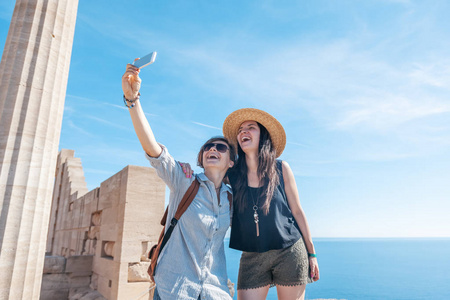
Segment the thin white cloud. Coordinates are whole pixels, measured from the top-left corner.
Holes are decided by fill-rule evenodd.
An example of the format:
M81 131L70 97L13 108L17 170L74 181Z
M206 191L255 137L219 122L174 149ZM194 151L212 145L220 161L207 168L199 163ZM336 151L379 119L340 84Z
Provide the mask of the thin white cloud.
M209 128L216 129L221 131L222 129L217 127L201 123L193 121L190 121L193 123L197 125Z
M74 129L80 133L84 136L88 136L92 137L93 135L93 134L87 131L76 125L75 124L72 120L68 120L67 123L70 128Z
M129 109L124 106L113 104L108 103L104 103L104 104L109 105L113 107L118 108L122 110L127 110Z
M157 117L160 115L148 113L144 112L145 115L151 117Z
M104 105L108 105L116 108L120 108L119 109L128 111L128 108L123 105L122 107L122 105L118 105L105 102L103 102ZM160 115L148 113L144 112L145 115L151 117L156 117Z
M95 121L106 125L112 127L124 130L128 130L127 131L131 130L129 127L120 125L116 123L100 118L95 116L87 115L83 117L86 118L87 118Z
M342 112L341 120L336 123L337 128L343 128L363 125L367 125L373 128L384 129L390 129L394 126L415 119L448 113L450 112L450 103L448 104L438 100L428 99L414 99L412 94L409 98L405 98L394 95L385 94L375 98L369 98L361 99L358 103L353 105L347 110Z
M416 83L420 85L429 85L433 87L437 87L446 90L450 90L450 85L448 84L450 81L450 61L441 61L437 63L435 62L427 64L416 64L414 69L409 73L409 77Z
M123 105L119 105L106 102L100 102L104 105L108 105L116 108L120 108L119 109L128 111L128 108ZM157 114L153 114L144 112L145 115L149 117L158 117L158 115ZM85 99L87 98L82 98Z
M88 101L94 103L98 102L97 101L97 100L85 97L78 96L69 94L66 94L66 98L70 98L76 100L84 101Z
M287 144L296 145L296 146L305 147L310 147L309 145L301 143L293 142L289 142L288 140Z
M71 113L75 112L75 109L72 107L66 104L64 107L64 113Z

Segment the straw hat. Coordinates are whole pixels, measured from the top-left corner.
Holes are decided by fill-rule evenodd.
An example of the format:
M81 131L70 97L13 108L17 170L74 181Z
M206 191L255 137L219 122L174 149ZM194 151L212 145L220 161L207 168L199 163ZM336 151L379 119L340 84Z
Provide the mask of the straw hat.
M263 125L268 131L270 135L273 145L276 150L276 156L279 157L282 153L285 147L286 141L286 137L285 132L281 124L274 117L267 113L261 110L253 108L244 108L235 111L230 114L225 120L223 124L223 133L226 138L237 148L237 137L239 129L242 123L246 121L255 121Z

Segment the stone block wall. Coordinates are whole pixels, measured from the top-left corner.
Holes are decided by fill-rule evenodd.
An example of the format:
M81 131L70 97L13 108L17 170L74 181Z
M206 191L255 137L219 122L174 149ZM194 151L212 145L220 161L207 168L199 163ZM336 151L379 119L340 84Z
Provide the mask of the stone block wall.
M86 285L107 299L149 299L148 291L152 284L147 273L149 262L147 258L149 249L157 241L161 228L159 224L164 209L165 185L153 169L148 167L128 166L101 183L100 187L88 192L85 184L80 160L73 157L73 150L62 150L58 159L47 249L47 255L63 257L67 259L63 274L57 266L46 269L48 273L44 273L43 291L49 292L57 280L61 281L57 294L62 296L65 291L73 295L77 295L75 288L82 292ZM90 270L86 269L86 263L82 264L84 257L91 257Z
M64 299L68 299L70 286L68 277L65 273L65 268L66 260L64 257L54 256L45 256L44 266L42 283L41 290L40 299L53 300Z
M41 289L41 299L50 300L73 299L76 298L76 295L85 295L94 292L90 286L91 282L93 255L87 255L85 256L72 256L67 258L60 256L46 256L44 262L43 279Z

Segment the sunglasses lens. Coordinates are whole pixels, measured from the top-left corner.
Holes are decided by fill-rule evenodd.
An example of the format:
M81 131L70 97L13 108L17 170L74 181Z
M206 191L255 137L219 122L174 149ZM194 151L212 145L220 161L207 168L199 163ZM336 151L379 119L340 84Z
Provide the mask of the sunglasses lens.
M205 144L203 148L204 151L208 151L213 147L215 147L218 152L224 153L228 150L228 146L224 145L225 144L215 143L207 143L209 144Z
M216 148L219 152L224 153L228 150L228 147L226 145L222 144L216 144Z
M215 145L211 143L207 143L209 144L205 144L203 148L204 151L208 151Z

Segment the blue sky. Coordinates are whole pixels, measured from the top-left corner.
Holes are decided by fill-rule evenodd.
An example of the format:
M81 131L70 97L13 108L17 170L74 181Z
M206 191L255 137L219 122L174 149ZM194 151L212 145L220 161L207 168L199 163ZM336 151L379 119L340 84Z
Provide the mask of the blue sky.
M450 61L450 3L445 1L238 1L79 1L78 12L60 144L60 148L74 149L76 156L82 159L87 183L90 190L127 165L147 165L121 97L121 77L127 63L152 51L158 51L157 62L141 71L143 83L141 100L156 136L177 159L194 164L198 149L207 138L221 134L222 122L230 112L243 107L255 107L270 112L285 126L288 143L281 159L288 161L296 176L302 204L314 237L450 237ZM0 3L0 43L4 45L14 5L11 0Z

